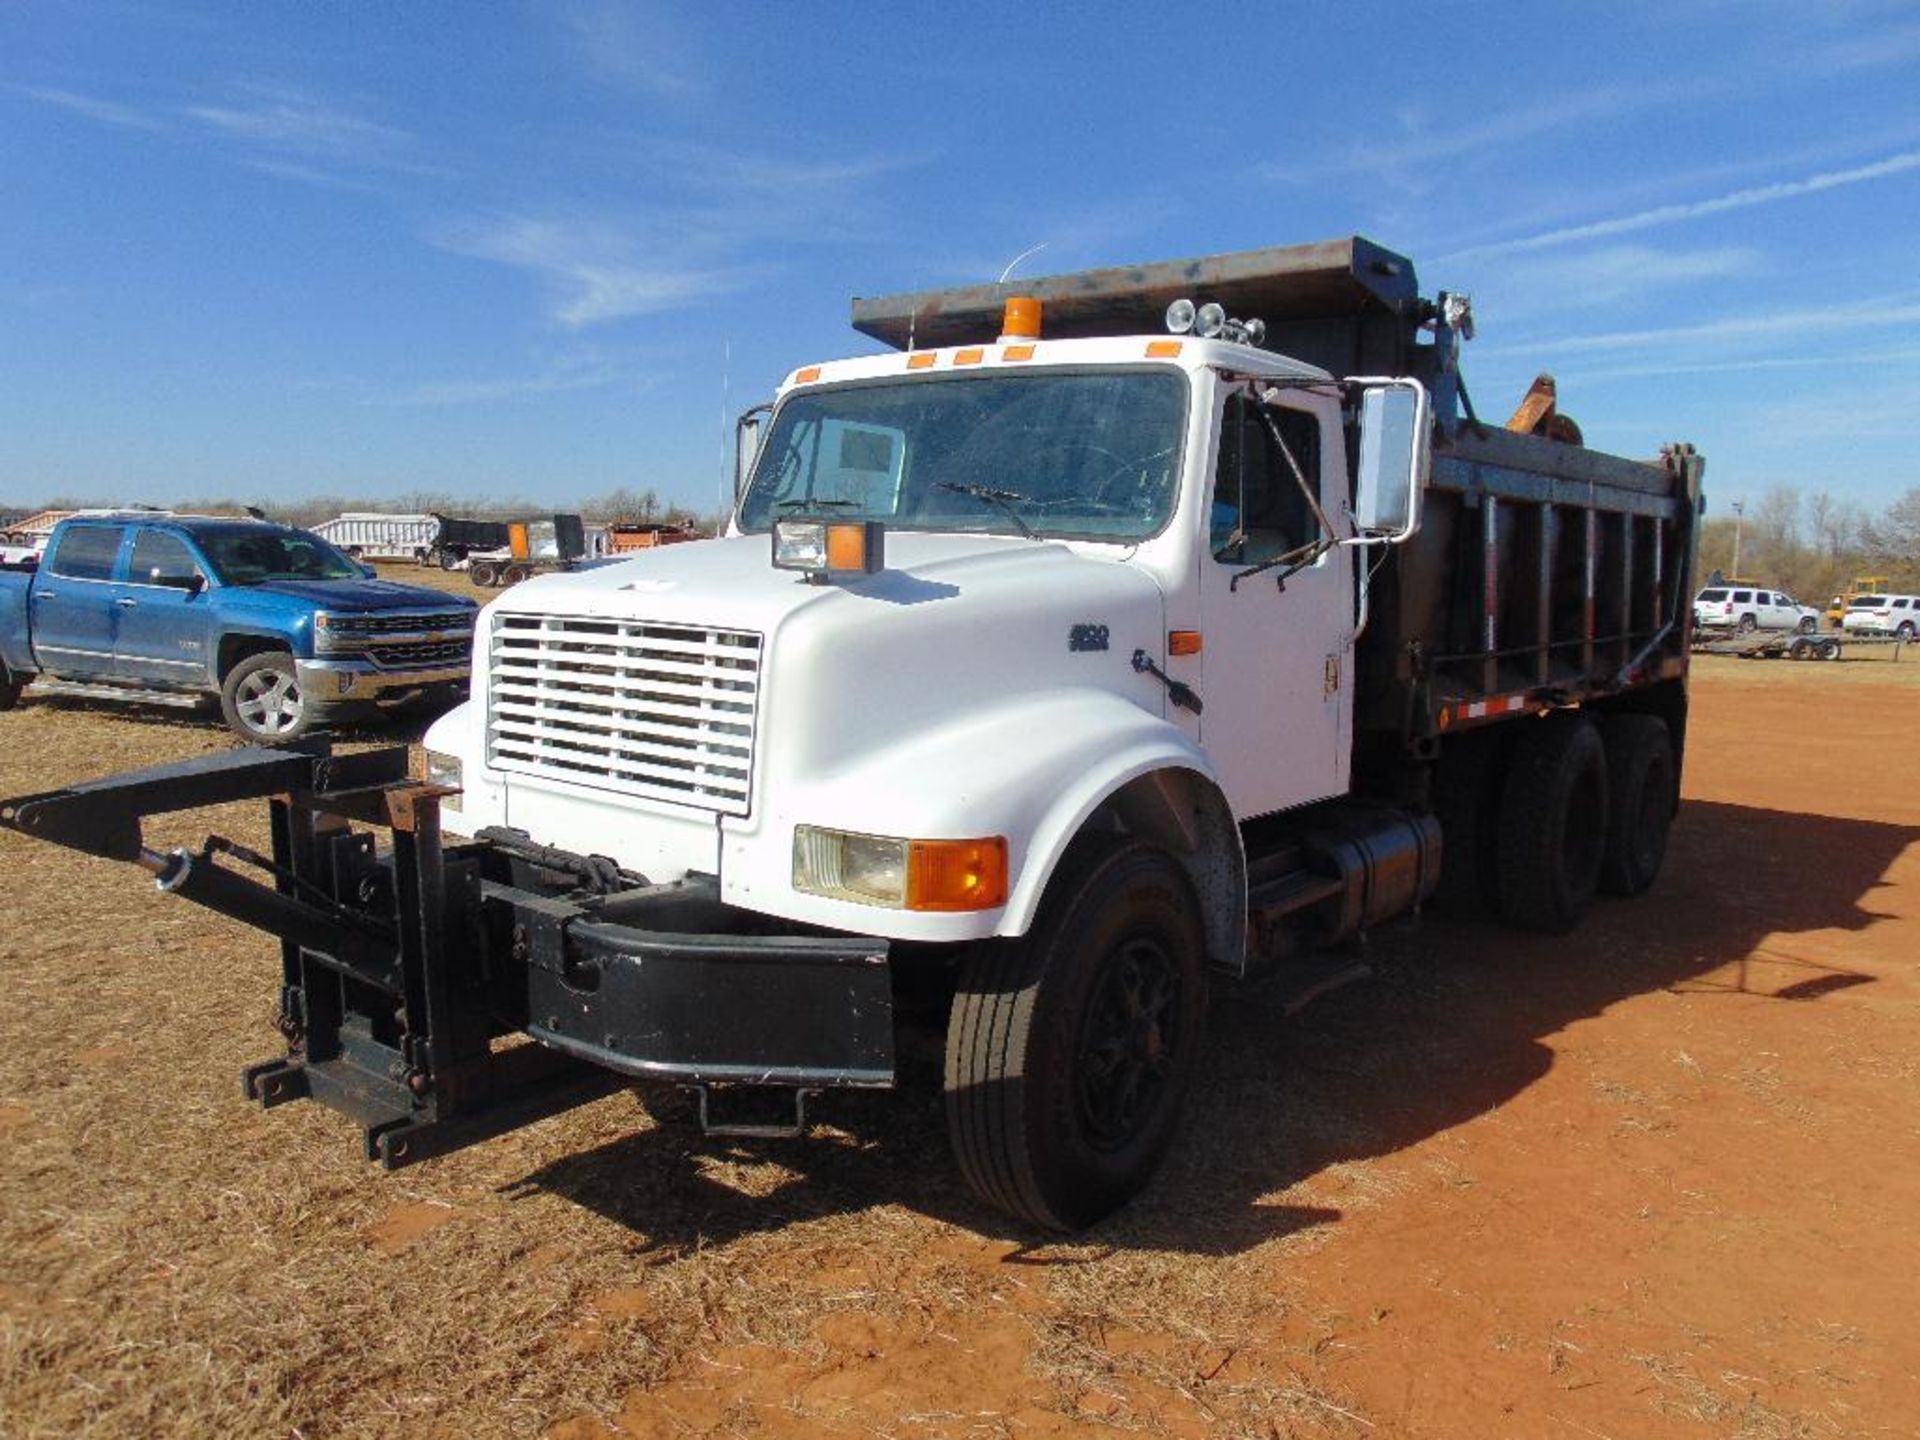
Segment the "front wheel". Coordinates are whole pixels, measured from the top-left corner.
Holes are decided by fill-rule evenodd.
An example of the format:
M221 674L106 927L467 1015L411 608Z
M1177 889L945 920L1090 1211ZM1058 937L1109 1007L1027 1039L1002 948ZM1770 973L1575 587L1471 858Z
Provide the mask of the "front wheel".
M244 659L229 672L221 688L222 713L228 726L240 737L255 744L276 745L299 739L313 727L313 703L301 690L292 658L283 652L267 652Z
M1810 635L1816 632L1817 626L1817 620L1811 616L1803 616L1800 620L1797 627L1798 633L1802 635Z
M1169 1148L1197 1061L1205 1007L1204 940L1199 908L1187 876L1165 852L1118 836L1078 841L1054 878L1033 929L1022 941L995 942L974 955L963 968L950 1016L944 1073L951 1145L966 1181L985 1202L1037 1226L1061 1232L1081 1229L1112 1213L1145 1186Z

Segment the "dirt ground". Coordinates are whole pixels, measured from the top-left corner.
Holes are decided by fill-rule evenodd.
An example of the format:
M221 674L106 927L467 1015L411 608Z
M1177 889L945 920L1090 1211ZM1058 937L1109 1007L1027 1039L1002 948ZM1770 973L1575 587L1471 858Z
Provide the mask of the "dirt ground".
M1128 1212L1072 1245L1017 1232L964 1197L947 1162L939 1098L930 1088L821 1103L822 1131L808 1143L703 1141L672 1093L622 1093L510 1137L388 1176L362 1161L347 1121L309 1105L258 1112L240 1099L239 1068L274 1054L275 950L265 939L157 893L133 870L0 835L0 1429L9 1435L864 1436L1739 1437L1920 1435L1920 853L1919 664L1709 661L1699 666L1683 814L1665 877L1644 900L1604 904L1577 936L1555 943L1431 920L1374 939L1378 975L1290 1018L1263 992L1219 992L1198 1100L1166 1173ZM212 720L31 699L0 721L0 796L225 747ZM220 832L264 846L259 806L157 826L168 844Z

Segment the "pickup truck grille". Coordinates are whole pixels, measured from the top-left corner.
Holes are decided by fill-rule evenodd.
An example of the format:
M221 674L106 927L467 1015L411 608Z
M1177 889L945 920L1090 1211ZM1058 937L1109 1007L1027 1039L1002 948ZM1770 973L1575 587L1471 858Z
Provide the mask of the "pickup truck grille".
M330 617L331 629L338 633L356 636L376 636L388 634L436 631L470 631L474 621L474 612L470 610L424 613L399 613L335 614Z
M745 814L749 806L762 637L748 632L599 618L495 613L492 627L487 705L487 752L490 766L728 814Z
M469 642L465 637L456 640L385 645L373 644L365 652L380 668L401 669L448 666L466 662L469 651Z

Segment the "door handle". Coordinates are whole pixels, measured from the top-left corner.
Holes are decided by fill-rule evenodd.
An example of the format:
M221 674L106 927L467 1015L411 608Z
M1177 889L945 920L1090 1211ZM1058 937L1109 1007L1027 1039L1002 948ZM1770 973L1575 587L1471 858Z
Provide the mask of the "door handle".
M128 609L135 608L138 603L135 599L128 597L116 599L116 603L119 607Z

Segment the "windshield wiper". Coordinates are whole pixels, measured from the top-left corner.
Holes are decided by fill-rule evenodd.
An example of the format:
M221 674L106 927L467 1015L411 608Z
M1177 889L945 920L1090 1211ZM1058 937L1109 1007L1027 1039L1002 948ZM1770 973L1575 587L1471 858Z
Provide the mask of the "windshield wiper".
M969 483L935 481L934 488L986 501L1000 507L1013 521L1026 538L1038 539L1037 534L1014 507L1019 504L1036 504L1033 498L1022 493Z
M1254 565L1233 575L1230 582L1230 591L1237 591L1239 582L1279 567L1285 567L1277 578L1277 587L1283 590L1287 579L1316 562L1323 555L1335 547L1335 542L1323 536L1305 545Z
M783 511L809 507L815 508L832 507L854 507L858 502L843 498L802 497L776 502L775 508Z

